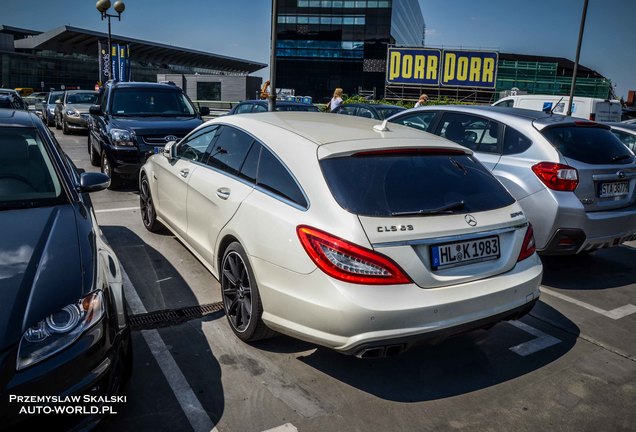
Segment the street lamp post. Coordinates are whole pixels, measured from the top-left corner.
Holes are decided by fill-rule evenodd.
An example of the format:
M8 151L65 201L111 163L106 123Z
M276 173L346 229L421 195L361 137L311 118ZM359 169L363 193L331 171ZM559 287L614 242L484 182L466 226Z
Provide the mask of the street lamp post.
M125 9L125 5L123 1L119 0L114 3L114 9L117 15L112 15L107 12L111 6L110 0L99 0L96 4L96 9L100 12L102 20L107 19L108 21L108 41L109 63L109 79L112 79L114 75L113 71L112 58L111 60L112 52L111 29L111 18L116 18L121 21L121 15Z
M585 25L587 11L588 5L588 0L584 0L582 15L581 19L577 45L576 56L574 65L572 81L569 96L569 100L567 110L567 116L571 116L572 114L574 92L575 92L576 81L578 70L580 55L581 47Z
M276 110L276 55L277 33L277 0L272 0L272 12L271 35L270 67L270 95L268 101L268 111L272 112Z

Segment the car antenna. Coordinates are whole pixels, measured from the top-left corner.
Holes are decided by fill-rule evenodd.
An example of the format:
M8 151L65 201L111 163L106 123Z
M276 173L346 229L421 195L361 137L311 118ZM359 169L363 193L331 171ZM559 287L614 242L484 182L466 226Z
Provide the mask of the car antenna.
M387 124L388 120L386 119L381 123L383 124L375 125L374 124L373 129L377 131L382 132L390 131L390 130L387 126Z
M563 97L561 97L557 103L558 104L555 104L552 108L549 113L551 116L554 112L554 111L559 104L560 104L563 99Z

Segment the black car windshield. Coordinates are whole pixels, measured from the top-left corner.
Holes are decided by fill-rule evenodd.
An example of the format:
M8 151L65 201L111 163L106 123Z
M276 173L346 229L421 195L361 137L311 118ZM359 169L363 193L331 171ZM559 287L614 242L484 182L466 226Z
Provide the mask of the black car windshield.
M76 93L68 94L66 98L66 104L94 104L97 98L98 94L97 92L86 92L84 93Z
M193 117L196 115L196 110L182 92L174 90L158 90L155 88L142 89L138 88L127 88L125 89L116 89L113 93L113 99L111 107L111 114L115 116L159 116L178 117L182 116Z
M66 200L64 191L59 177L46 150L43 142L35 129L11 127L0 127L0 210L46 206L62 203Z
M380 152L342 157L324 159L320 161L323 174L334 197L340 206L346 210L357 215L378 217L432 215L486 211L511 205L515 200L487 169L471 155L450 151L446 154L406 151L404 153L392 151L384 154Z
M633 161L634 157L630 150L608 129L594 126L563 126L544 129L543 134L558 151L565 157L585 163L590 164L627 164Z

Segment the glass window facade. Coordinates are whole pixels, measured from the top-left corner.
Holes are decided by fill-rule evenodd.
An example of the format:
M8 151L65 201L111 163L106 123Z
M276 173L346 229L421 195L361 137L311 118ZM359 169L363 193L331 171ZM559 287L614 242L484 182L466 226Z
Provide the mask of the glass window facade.
M296 95L310 96L317 102L327 102L336 87L342 87L347 94L356 94L359 88L367 90L375 89L378 96L383 96L387 48L389 44L423 45L424 20L417 0L279 0L276 53L277 61L276 87L294 89Z

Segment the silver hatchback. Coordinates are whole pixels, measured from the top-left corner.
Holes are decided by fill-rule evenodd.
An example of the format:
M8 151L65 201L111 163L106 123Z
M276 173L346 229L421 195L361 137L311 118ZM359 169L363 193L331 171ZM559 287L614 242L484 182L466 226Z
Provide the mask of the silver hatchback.
M412 109L393 116L389 121L436 134L472 149L479 160L491 171L519 202L533 226L537 250L545 254L573 254L614 246L636 238L636 161L633 153L612 134L608 126L560 115L552 115L541 112L513 108L461 106L444 106Z

